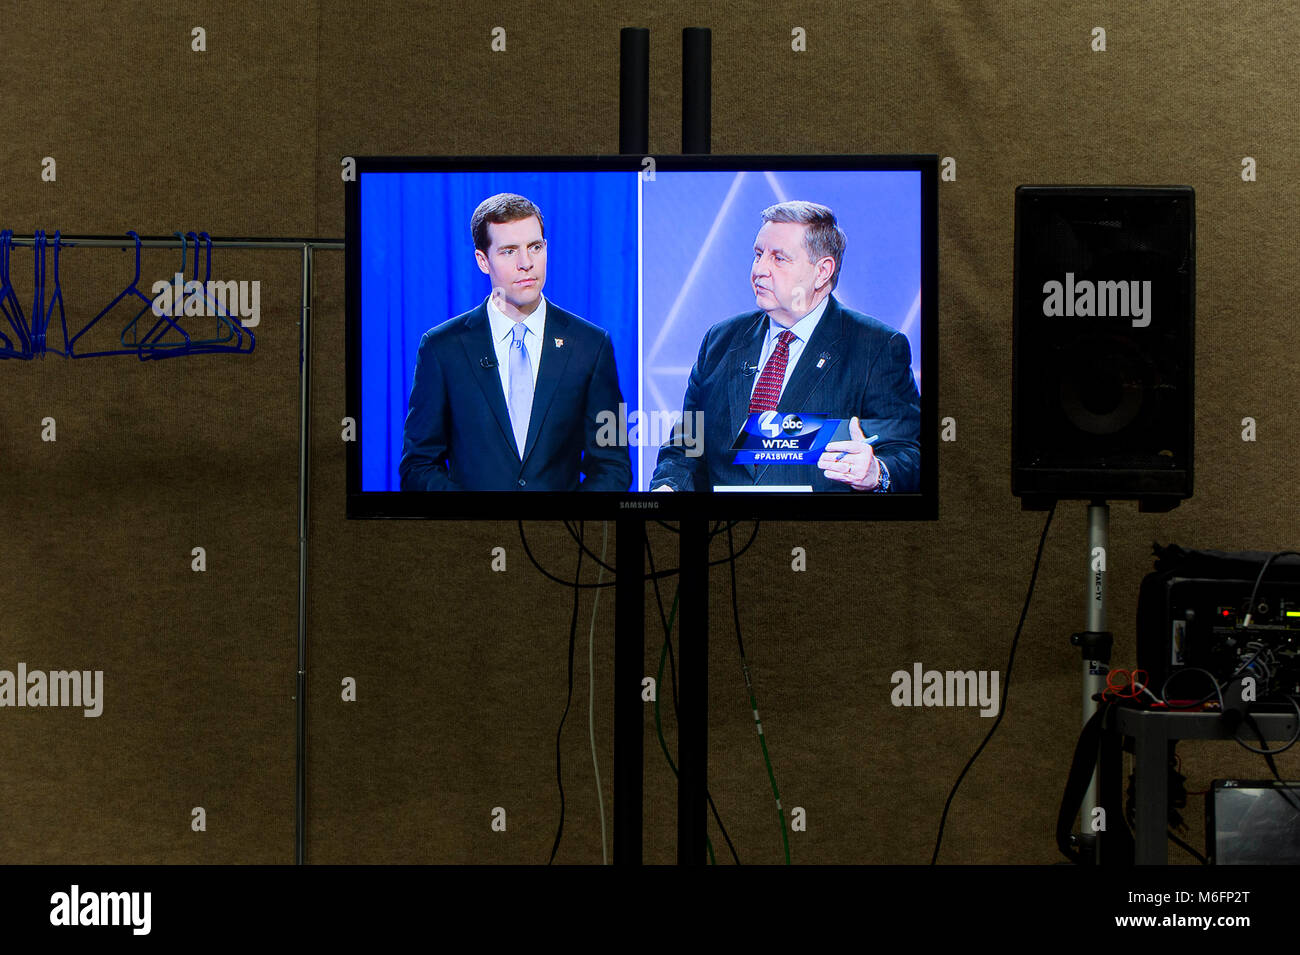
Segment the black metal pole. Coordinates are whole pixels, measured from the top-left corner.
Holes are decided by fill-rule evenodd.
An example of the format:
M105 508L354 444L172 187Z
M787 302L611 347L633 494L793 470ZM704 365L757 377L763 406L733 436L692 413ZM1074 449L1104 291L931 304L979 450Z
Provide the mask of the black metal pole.
M646 530L644 517L629 517L616 519L614 766L613 844L615 865L641 865L643 860L644 704L641 697L645 663L645 562ZM620 37L620 94L619 149L621 154L644 155L648 152L648 126L649 30L644 28L623 28Z
M708 639L709 633L708 580L709 527L706 519L682 519L680 526L679 636L678 653L680 662L678 740L679 783L678 794L678 864L703 866L706 862L708 735Z
M300 422L299 445L299 591L297 644L298 658L295 701L296 707L295 840L295 862L299 865L305 864L306 784L305 769L306 721L305 695L306 681L306 631L308 564L308 513L311 377L311 348L310 325L313 255L313 247L305 244L302 249L302 293L300 327Z
M649 29L628 27L622 29L620 35L620 93L619 150L620 154L645 155L649 149Z
M711 31L706 28L684 28L682 38L683 152L687 154L708 154L711 150Z
M679 784L678 801L678 864L699 865L706 864L707 816L709 613L708 600L709 572L709 531L707 521L701 518L680 521L679 635L680 672L679 687L680 712L678 731ZM705 28L684 28L682 38L683 153L704 154L710 153L711 105L711 31Z
M644 704L641 697L644 672L645 584L644 578L646 529L644 519L625 518L616 520L615 656L613 848L615 865L641 865L643 860Z

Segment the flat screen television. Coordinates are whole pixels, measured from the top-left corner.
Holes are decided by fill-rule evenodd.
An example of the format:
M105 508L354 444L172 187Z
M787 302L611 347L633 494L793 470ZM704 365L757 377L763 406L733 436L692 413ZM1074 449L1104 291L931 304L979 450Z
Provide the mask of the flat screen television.
M347 413L355 426L347 446L347 514L357 518L527 519L683 518L804 520L927 519L937 518L937 156L704 156L356 158L356 177L346 184Z

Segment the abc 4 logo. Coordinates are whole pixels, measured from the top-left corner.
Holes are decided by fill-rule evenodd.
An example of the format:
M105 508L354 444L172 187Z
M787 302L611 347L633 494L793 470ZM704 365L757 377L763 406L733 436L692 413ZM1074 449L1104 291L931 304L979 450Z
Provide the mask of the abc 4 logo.
M787 413L782 415L774 411L763 412L758 422L759 430L765 435L774 438L783 434L789 436L798 435L803 429L803 422L800 416L794 413Z

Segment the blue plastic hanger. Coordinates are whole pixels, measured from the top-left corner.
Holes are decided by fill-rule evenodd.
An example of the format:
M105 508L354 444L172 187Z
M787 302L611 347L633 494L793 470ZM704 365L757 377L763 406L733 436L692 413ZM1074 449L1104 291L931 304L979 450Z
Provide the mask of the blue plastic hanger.
M230 329L236 342L235 346L223 347L215 350L243 353L251 353L255 346L255 335L243 326L241 318L228 315L209 299L210 306L217 310L218 316ZM213 243L210 235L206 231L199 234L205 243L205 278L204 282L205 294L211 277L211 266ZM247 347L244 347L244 338L248 339Z
M10 278L10 257L12 249L12 230L3 230L0 234L0 312L8 322L17 339L17 345L0 330L0 340L3 344L0 348L0 357L30 359L34 354L28 325Z
M46 328L45 296L46 280L46 258L48 243L45 230L35 230L34 235L34 283L33 304L31 315L32 348L34 357L43 357L45 352Z
M211 270L213 242L210 235L205 231L198 234L205 243L205 274L204 285L206 300L211 308L216 310L220 323L226 325L232 334L227 335L222 341L236 340L236 345L230 350L237 351L252 351L254 336L242 326L242 320L235 316L228 315L213 302L211 297L207 295L208 284L211 280ZM245 336L249 337L250 343L246 350L241 347ZM233 303L237 311L239 303Z
M238 323L219 306L210 294L212 251L212 239L206 231L195 235L195 268L197 276L198 244L201 237L205 244L205 273L202 285L205 307L217 318L217 330L220 337L196 344L224 345L232 340L236 342L235 349L242 343L242 332ZM238 311L238 299L233 304Z
M191 341L188 335L174 319L180 317L176 314L183 304L183 292L181 299L171 303L171 315L162 315L143 337L137 337L137 327L145 312L141 311L123 329L120 336L122 344L133 348L142 361L160 347L176 353L188 353ZM187 258L187 241L180 231L173 232L181 240L182 260L179 272L183 282ZM181 336L179 341L162 341L168 330L167 325ZM153 302L147 311L153 312ZM172 277L168 276L169 285Z
M66 349L67 334L66 318L60 280L59 261L61 246L61 231L56 231L53 239L54 263L53 290L43 323L42 342L42 353L49 350L48 343L48 331L56 301L59 309L62 329ZM60 354L66 354L66 351L59 351Z
M6 304L8 288L7 272L8 260L8 244L11 230L1 230L0 235L0 312L10 324L12 332L18 333L14 321ZM21 350L15 347L14 342L0 328L0 357L7 358L23 356Z
M139 236L133 229L126 234L135 240L135 266L134 277L124 290L119 294L72 338L67 340L67 356L73 358L85 358L121 354L133 354L140 355L144 346L140 343L131 343L131 347L78 354L73 351L75 343L121 301L132 296L145 305L127 327L133 329L143 314L152 309L153 301L138 288L141 270L141 241ZM126 330L123 329L122 340L125 345ZM165 315L163 320L174 325ZM182 335L188 342L188 337L178 328Z
M205 244L205 272L202 283L204 309L217 319L217 337L209 339L192 339L191 347L183 353L188 354L219 353L251 353L255 346L255 338L252 332L243 328L241 322L230 315L214 301L209 292L209 284L212 274L211 265L213 242L208 232L197 233L189 232L185 238L194 238L195 244L193 281L198 281L199 250L198 244L201 237ZM153 360L174 357L179 352L156 350L141 355L142 360Z

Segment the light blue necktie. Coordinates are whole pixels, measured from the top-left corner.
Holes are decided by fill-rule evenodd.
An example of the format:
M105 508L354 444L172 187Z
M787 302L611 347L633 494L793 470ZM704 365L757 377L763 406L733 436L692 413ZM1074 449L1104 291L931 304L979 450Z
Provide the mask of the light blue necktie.
M514 435L519 453L522 460L526 442L534 390L530 359L524 342L527 326L522 322L516 322L512 331L513 337L510 347L508 366L508 376L509 391L508 402Z

